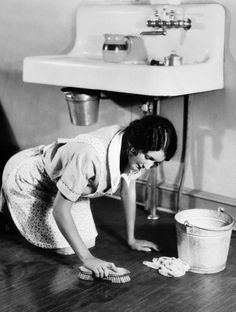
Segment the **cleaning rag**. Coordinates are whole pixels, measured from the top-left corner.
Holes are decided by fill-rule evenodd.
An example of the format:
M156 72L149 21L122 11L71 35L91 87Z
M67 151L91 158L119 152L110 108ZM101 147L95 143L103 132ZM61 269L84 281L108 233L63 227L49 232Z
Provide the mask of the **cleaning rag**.
M143 264L158 271L161 275L168 277L180 277L184 275L190 268L189 264L182 260L178 258L172 257L161 257L159 258L153 258L152 261L143 261Z

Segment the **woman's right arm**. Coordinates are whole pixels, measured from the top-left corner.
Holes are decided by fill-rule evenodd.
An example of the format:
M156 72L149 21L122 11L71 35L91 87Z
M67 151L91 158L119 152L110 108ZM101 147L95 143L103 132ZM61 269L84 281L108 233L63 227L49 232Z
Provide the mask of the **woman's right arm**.
M75 252L75 253L82 262L84 266L85 266L94 272L97 277L102 277L107 276L110 270L116 271L116 267L113 263L107 262L97 258L92 255L84 243L76 228L71 212L71 208L73 203L67 199L58 191L56 198L54 202L53 211L53 215L59 229L72 248Z

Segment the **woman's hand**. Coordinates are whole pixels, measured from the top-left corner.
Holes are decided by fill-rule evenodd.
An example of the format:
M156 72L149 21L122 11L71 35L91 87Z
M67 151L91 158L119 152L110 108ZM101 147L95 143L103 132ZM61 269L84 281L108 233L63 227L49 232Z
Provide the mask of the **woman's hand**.
M149 241L144 240L140 240L134 239L130 242L129 243L129 247L130 245L131 249L141 251L150 252L153 248L155 251L159 251L159 249L157 245Z
M110 272L110 271L117 272L117 269L114 263L109 262L101 260L101 259L91 256L92 257L87 258L83 261L83 265L87 268L94 272L95 276L100 278L107 277Z

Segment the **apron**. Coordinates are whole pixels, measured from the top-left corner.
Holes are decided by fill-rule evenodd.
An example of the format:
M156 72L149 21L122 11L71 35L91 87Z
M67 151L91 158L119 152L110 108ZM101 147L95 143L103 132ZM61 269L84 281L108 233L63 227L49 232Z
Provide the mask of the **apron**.
M8 162L5 167L3 175L3 190L12 219L20 232L30 243L42 248L56 249L70 247L66 240L59 230L52 214L52 208L57 192L56 184L50 179L45 170L42 155L45 146L40 146L28 149L20 152L13 156ZM71 213L79 234L88 248L94 246L97 233L90 207L90 199L104 195L104 185L106 185L107 172L106 167L106 149L100 140L88 134L82 134L70 140L59 139L59 143L76 142L84 142L89 144L95 149L99 156L101 163L101 178L96 192L82 197L72 205Z

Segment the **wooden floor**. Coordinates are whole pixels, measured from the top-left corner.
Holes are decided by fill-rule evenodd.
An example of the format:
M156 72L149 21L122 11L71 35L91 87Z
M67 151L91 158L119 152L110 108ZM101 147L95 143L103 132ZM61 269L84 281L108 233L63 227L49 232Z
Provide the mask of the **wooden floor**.
M46 312L51 311L74 312L96 311L107 312L124 312L128 311L157 312L236 312L236 232L232 234L231 245L226 270L216 274L205 275L189 273L180 278L168 278L160 275L155 271L143 265L143 261L164 255L169 256L176 256L176 241L173 217L163 214L158 221L149 221L141 207L138 211L137 224L137 236L155 241L163 247L162 252L143 253L130 250L127 246L124 239L125 227L121 206L119 201L109 198L95 199L92 204L94 216L99 234L96 247L92 248L94 255L113 262L117 265L125 267L131 271L131 282L124 284L113 284L106 282L86 282L77 280L77 273L78 263L75 256L60 256L29 245L19 234L0 234L0 312Z

